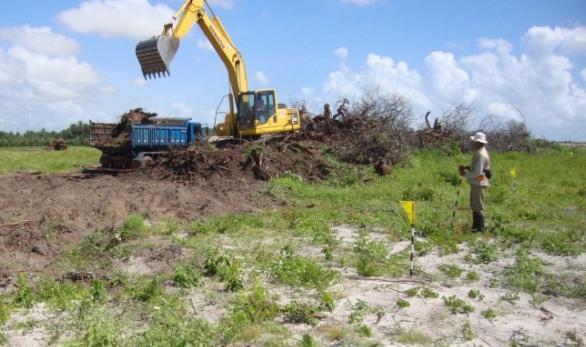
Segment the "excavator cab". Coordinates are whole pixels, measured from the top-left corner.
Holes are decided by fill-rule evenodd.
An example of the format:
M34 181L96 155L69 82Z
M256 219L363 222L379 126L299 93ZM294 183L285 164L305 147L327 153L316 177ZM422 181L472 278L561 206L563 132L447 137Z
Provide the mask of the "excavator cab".
M238 101L238 112L237 116L238 126L240 130L252 129L267 123L276 116L277 108L276 99L274 90L264 90L260 91L251 91L240 94Z

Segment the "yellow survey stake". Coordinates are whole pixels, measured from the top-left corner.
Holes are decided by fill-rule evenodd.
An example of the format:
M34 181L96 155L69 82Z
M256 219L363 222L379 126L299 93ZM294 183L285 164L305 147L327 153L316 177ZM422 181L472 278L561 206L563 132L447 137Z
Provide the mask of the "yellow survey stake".
M408 219L411 225L412 224L413 226L415 219L415 202L413 201L401 201L401 205L406 213Z

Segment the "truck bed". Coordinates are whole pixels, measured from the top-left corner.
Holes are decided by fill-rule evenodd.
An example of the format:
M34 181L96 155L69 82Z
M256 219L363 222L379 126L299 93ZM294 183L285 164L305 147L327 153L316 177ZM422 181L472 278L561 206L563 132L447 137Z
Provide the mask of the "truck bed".
M103 152L113 153L118 152L123 152L127 151L131 148L130 137L129 133L122 132L116 136L115 133L115 129L120 125L117 123L98 123L90 122L90 145L98 149Z

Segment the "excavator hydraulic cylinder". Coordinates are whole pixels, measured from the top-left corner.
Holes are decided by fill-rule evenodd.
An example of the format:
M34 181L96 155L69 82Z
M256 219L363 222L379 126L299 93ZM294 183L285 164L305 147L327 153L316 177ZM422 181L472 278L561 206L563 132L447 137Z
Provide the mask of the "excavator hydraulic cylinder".
M176 53L179 47L179 39L171 36L162 35L145 41L139 42L136 48L136 54L141 67L144 78L152 78L163 77L166 75L170 75L170 64Z

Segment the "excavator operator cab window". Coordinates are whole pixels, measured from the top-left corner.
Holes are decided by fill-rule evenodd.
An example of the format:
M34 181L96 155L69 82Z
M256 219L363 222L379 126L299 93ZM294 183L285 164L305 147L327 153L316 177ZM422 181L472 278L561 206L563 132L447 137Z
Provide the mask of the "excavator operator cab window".
M238 123L241 128L249 128L254 126L255 116L255 93L251 92L247 93L243 93L239 96L238 103Z
M270 90L268 91L263 91L255 93L253 92L242 93L239 98L238 117L239 126L243 128L250 128L255 126L255 121L261 124L265 124L276 112L276 100L274 91Z
M256 100L255 104L256 110L256 118L260 124L265 124L275 113L276 107L275 100L274 91L262 91L256 93Z

